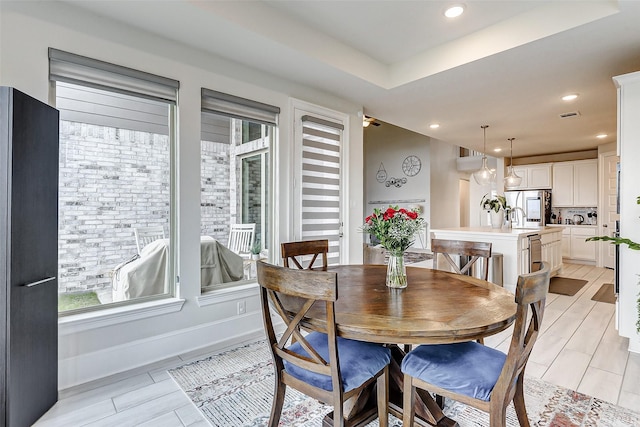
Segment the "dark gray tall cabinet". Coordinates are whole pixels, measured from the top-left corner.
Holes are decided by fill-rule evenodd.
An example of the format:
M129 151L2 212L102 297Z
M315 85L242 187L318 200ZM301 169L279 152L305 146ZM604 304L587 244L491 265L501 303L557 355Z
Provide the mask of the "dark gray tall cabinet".
M0 426L15 427L29 427L57 401L58 351L57 316L57 233L59 114L57 110L13 88L0 87L0 343Z

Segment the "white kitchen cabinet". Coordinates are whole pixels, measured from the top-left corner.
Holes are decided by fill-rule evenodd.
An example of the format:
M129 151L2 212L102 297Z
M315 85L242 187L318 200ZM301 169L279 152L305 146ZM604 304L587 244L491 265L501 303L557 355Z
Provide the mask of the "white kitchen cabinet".
M541 234L541 242L542 260L549 263L552 271L557 271L562 265L562 233L559 229L558 231L544 234Z
M573 206L573 200L574 170L572 162L565 162L563 163L558 163L553 165L552 206Z
M597 159L590 159L578 161L555 163L553 167L552 205L558 207L568 206L593 207L597 206Z
M516 174L522 178L521 185L512 189L547 189L552 188L552 167L550 163L538 164L514 166L513 168Z
M571 258L571 231L569 228L565 228L562 233L562 257L565 258Z
M565 258L578 261L582 261L595 262L596 258L596 250L597 246L596 242L586 241L587 238L596 236L596 226L567 226L562 233L562 257Z
M596 257L596 248L597 244L594 242L588 241L590 242L584 241L590 237L594 237L596 233L595 227L575 227L571 229L571 258L574 259L590 261L595 261Z
M574 163L574 206L597 206L597 178L598 174L597 165L597 159L592 160L583 161Z

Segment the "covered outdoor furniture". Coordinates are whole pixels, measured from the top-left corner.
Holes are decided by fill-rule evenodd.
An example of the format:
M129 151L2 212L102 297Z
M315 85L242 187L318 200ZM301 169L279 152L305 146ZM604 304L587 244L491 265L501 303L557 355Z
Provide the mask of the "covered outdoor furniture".
M276 266L259 261L257 267L264 324L274 363L276 388L268 426L278 427L287 385L307 395L333 406L333 426L343 426L350 411L343 408L344 402L351 397L358 397L366 387L375 383L377 390L377 407L380 426L386 427L388 422L388 368L391 358L391 351L382 345L336 337L336 316L334 304L338 298L338 281L336 272L299 270ZM313 305L324 310L324 327L322 331L315 331L305 335L301 334L299 325ZM271 314L272 306L284 322L286 329L279 339L276 335ZM295 339L295 343L290 344L290 339Z
M138 254L141 254L143 248L150 243L159 239L165 239L164 228L161 224L160 226L144 227L140 227L134 228L134 232Z
M168 288L168 269L169 239L158 239L145 246L139 256L122 264L115 269L112 280L113 293L113 301L122 301L142 297L166 293ZM203 290L215 285L240 280L244 277L243 264L242 258L211 237L207 236L201 236L201 286Z
M421 345L404 357L401 367L404 374L403 413L403 426L413 426L414 418L414 402L417 388L459 401L489 413L491 427L506 427L506 408L512 400L520 425L524 427L529 425L524 398L524 371L540 329L548 290L550 269L548 264L543 264L541 270L532 273L519 276L515 296L517 310L513 334L508 354L472 341L459 343L432 345Z

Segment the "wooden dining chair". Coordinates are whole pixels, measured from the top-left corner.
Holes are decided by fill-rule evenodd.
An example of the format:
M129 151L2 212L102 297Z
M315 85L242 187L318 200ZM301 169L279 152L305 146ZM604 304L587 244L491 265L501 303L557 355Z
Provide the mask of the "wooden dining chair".
M328 240L317 240L301 241L281 243L281 254L283 261L285 267L291 268L296 267L299 269L304 269L315 270L320 269L326 271L328 266L328 257L329 245ZM322 266L313 266L320 255L322 259ZM313 257L307 262L304 258Z
M380 426L386 427L388 423L388 367L391 357L391 350L381 345L337 337L334 304L338 297L337 272L299 270L271 265L258 260L257 270L264 324L275 367L275 392L268 426L274 427L278 425L284 401L286 387L290 386L309 396L334 406L333 426L345 426L344 402L351 397L358 397L364 389L376 382L378 413ZM300 333L300 324L314 304L323 311L324 320L321 332L312 332L306 335ZM285 322L286 329L280 339L276 337L271 312L272 307ZM292 345L289 341L294 336L296 340Z
M403 426L413 426L415 393L417 387L458 401L489 413L491 427L506 427L506 410L509 403L513 403L521 427L529 427L529 422L525 405L523 388L525 367L539 333L549 285L549 263L542 263L541 270L520 276L517 283L515 299L517 309L513 333L509 349L507 354L472 341L452 344L432 345L421 345L404 357L401 368L404 374L403 419Z
M480 278L484 280L488 280L488 261L491 256L492 244L487 242L476 242L453 240L431 239L431 248L434 258L434 269L443 269L439 259L444 259L447 266L451 268L456 274L470 274L472 266L480 259L484 259L483 267ZM469 258L464 266L459 266L452 257L452 255L457 255ZM439 258L438 254L442 255Z

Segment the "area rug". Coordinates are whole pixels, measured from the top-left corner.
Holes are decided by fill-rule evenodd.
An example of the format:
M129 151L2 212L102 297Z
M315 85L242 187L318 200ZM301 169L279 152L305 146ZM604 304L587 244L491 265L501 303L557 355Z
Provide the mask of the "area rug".
M604 283L600 288L594 295L591 299L595 301L608 303L615 304L616 298L614 291L614 283Z
M273 396L274 374L268 347L265 341L260 341L169 370L170 374L196 406L214 427L255 427L267 425ZM538 427L640 427L640 414L583 394L528 377L525 383L526 402L531 425ZM322 404L288 387L283 409L280 426L320 427L325 414L331 411L331 407ZM488 414L448 399L445 413L462 427L472 427L489 426ZM507 413L507 426L520 427L511 404ZM390 415L390 427L401 427L403 422ZM375 419L366 427L377 427L379 422Z
M549 292L563 295L572 296L576 294L587 282L586 280L575 279L555 276L551 278L549 288Z

